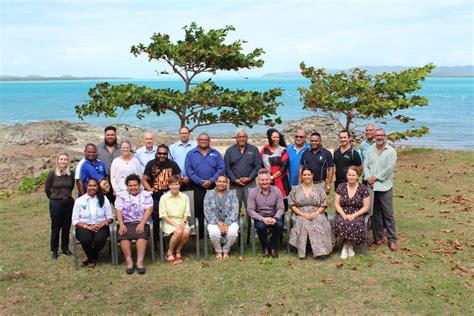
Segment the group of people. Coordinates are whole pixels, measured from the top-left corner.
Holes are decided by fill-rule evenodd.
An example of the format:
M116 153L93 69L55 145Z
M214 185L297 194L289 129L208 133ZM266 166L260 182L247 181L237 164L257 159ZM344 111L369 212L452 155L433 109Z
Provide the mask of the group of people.
M372 224L375 244L384 244L384 229L386 229L389 249L396 250L396 236L392 201L393 173L397 157L396 152L387 142L385 131L370 123L365 130L366 139L360 144L360 152L353 146L350 131L339 132L340 146L332 153L322 146L322 137L317 131L310 135L308 144L305 130L296 131L293 144L287 146L283 134L274 128L267 130L268 144L261 149L248 143L248 135L244 129L239 129L235 136L236 143L226 150L224 156L210 145L210 136L206 133L199 134L195 143L187 126L179 129L179 141L169 146L163 144L155 146L152 132L144 134L144 146L133 153L131 142L124 140L118 144L116 127L110 126L105 128L104 144L86 144L84 157L78 164L74 173L69 167L69 155L60 153L46 183L45 190L50 201L52 258L57 258L60 234L62 254L71 255L68 246L71 221L87 257L81 264L94 269L98 255L108 236L108 225L116 219L118 226L118 239L127 264L126 273L145 273L144 256L150 234L157 236L159 221L163 221L163 232L171 237L165 260L174 265L183 261L181 250L190 237L190 200L183 191L193 190L194 216L199 223L200 237L204 232L204 220L218 260L228 260L231 247L238 237L240 212L244 207L248 217L253 219L264 257L278 257L278 244L284 229L284 214L290 209L292 213L289 241L298 251L298 258L305 258L308 240L314 257L328 256L332 252L336 236L344 241L341 255L343 259L354 255L353 245L366 242L364 223L365 217L373 204ZM336 220L333 228L326 216L327 199L334 176ZM135 263L132 259L131 240L136 240L137 256ZM80 196L74 201L72 194L75 185ZM153 220L155 231L150 231L149 225ZM363 173L363 182L358 181Z

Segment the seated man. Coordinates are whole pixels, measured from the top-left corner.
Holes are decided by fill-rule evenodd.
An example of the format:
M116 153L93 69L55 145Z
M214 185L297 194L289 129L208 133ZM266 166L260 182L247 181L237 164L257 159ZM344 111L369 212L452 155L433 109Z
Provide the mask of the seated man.
M247 215L255 220L255 225L260 242L262 247L263 257L268 257L270 254L272 258L277 258L278 256L277 250L278 242L283 232L283 222L282 218L284 214L284 205L281 191L276 187L270 185L271 179L270 172L266 169L261 169L258 173L259 185L249 191L249 195L247 203ZM267 240L267 229L273 229L272 235L270 241Z

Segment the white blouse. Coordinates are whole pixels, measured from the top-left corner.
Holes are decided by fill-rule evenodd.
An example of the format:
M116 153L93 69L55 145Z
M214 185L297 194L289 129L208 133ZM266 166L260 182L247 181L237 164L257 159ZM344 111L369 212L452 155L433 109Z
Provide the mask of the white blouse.
M121 192L126 190L127 188L125 183L125 179L131 174L135 174L139 176L141 175L141 166L139 161L135 158L128 160L124 160L120 157L118 157L112 161L110 174L111 178L111 182L115 195L117 195Z
M87 193L82 196L76 199L74 204L72 216L72 223L75 227L78 223L93 224L97 224L107 219L113 219L114 217L109 200L104 196L104 203L102 207L99 206L99 201L96 195L92 199Z

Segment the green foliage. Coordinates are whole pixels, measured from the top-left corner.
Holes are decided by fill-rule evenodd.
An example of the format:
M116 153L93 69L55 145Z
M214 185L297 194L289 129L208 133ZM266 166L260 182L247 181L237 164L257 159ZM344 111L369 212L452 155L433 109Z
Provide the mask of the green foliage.
M20 192L26 193L30 193L35 192L37 188L45 183L48 176L48 172L45 172L40 175L39 176L34 178L30 176L25 177L21 179L19 187L16 189Z
M228 32L235 30L233 26L226 26L226 28L206 31L193 22L190 26L184 26L185 38L174 43L170 39L169 35L158 33L151 37L151 43L147 46L140 44L132 46L131 53L135 55L147 54L149 61L155 60L163 62L184 81L184 91L169 89L157 89L131 84L113 86L106 82L97 84L94 88L89 90L90 101L86 103L75 107L77 115L82 119L86 116L102 114L107 117L116 117L119 109L128 110L136 104L139 108L135 115L140 119L153 112L159 116L169 111L174 113L178 116L181 126L190 125L191 131L197 127L221 123L231 123L237 126L244 125L249 127L263 123L271 126L281 123L280 117L272 119L281 103L275 100L282 95L282 89L273 89L263 92L236 90L231 90L220 87L210 80L198 83L191 88L192 80L201 73L209 73L214 74L218 71L236 71L243 68L248 69L262 67L264 62L259 57L265 52L259 48L247 54L242 53L244 41L240 39L229 44L225 44ZM168 73L164 70L159 73Z
M328 74L324 68L316 69L301 63L300 66L303 76L311 80L309 88L299 88L301 101L305 102L303 108L321 111L325 114L338 120L343 129L354 131L358 121L370 119L379 120L390 117L398 120L403 123L409 123L415 119L395 113L398 111L417 106L427 106L428 102L425 97L412 94L421 88L421 82L436 67L432 64L428 64L422 67L409 69L397 72L378 74L374 76L368 75L366 70L355 68L347 72L343 71L335 74ZM390 135L391 140L396 141L410 137L419 137L429 132L427 127L408 130L404 132L397 132Z

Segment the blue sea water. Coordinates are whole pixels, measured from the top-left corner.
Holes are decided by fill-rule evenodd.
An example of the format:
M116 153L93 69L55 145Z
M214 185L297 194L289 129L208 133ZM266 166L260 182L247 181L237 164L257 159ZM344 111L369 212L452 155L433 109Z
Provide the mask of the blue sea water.
M474 112L474 78L427 78L418 94L428 97L429 106L413 108L399 113L417 118L414 122L404 124L391 120L386 127L387 131L403 130L410 126L426 126L430 128L430 133L422 138L412 138L401 143L421 147L474 150L474 130L473 126ZM100 81L78 81L18 82L0 82L0 124L23 123L46 120L65 120L75 122L80 121L74 110L74 106L88 101L87 91ZM298 87L308 87L307 79L291 78L256 78L254 79L219 79L214 81L226 88L263 91L278 87L284 89L283 96L279 99L284 105L277 110L284 122L316 114L315 112L303 110L299 96ZM84 122L100 126L119 123L135 125L155 130L175 131L179 125L176 117L172 112L158 117L153 114L142 120L137 119L133 111L120 112L117 118L87 117ZM180 80L145 80L131 79L129 80L108 80L113 84L132 83L157 88L181 89L183 85ZM232 134L236 128L230 124L222 124L217 126L209 126L204 129L211 134ZM256 126L251 132L262 133L267 129L263 126Z

